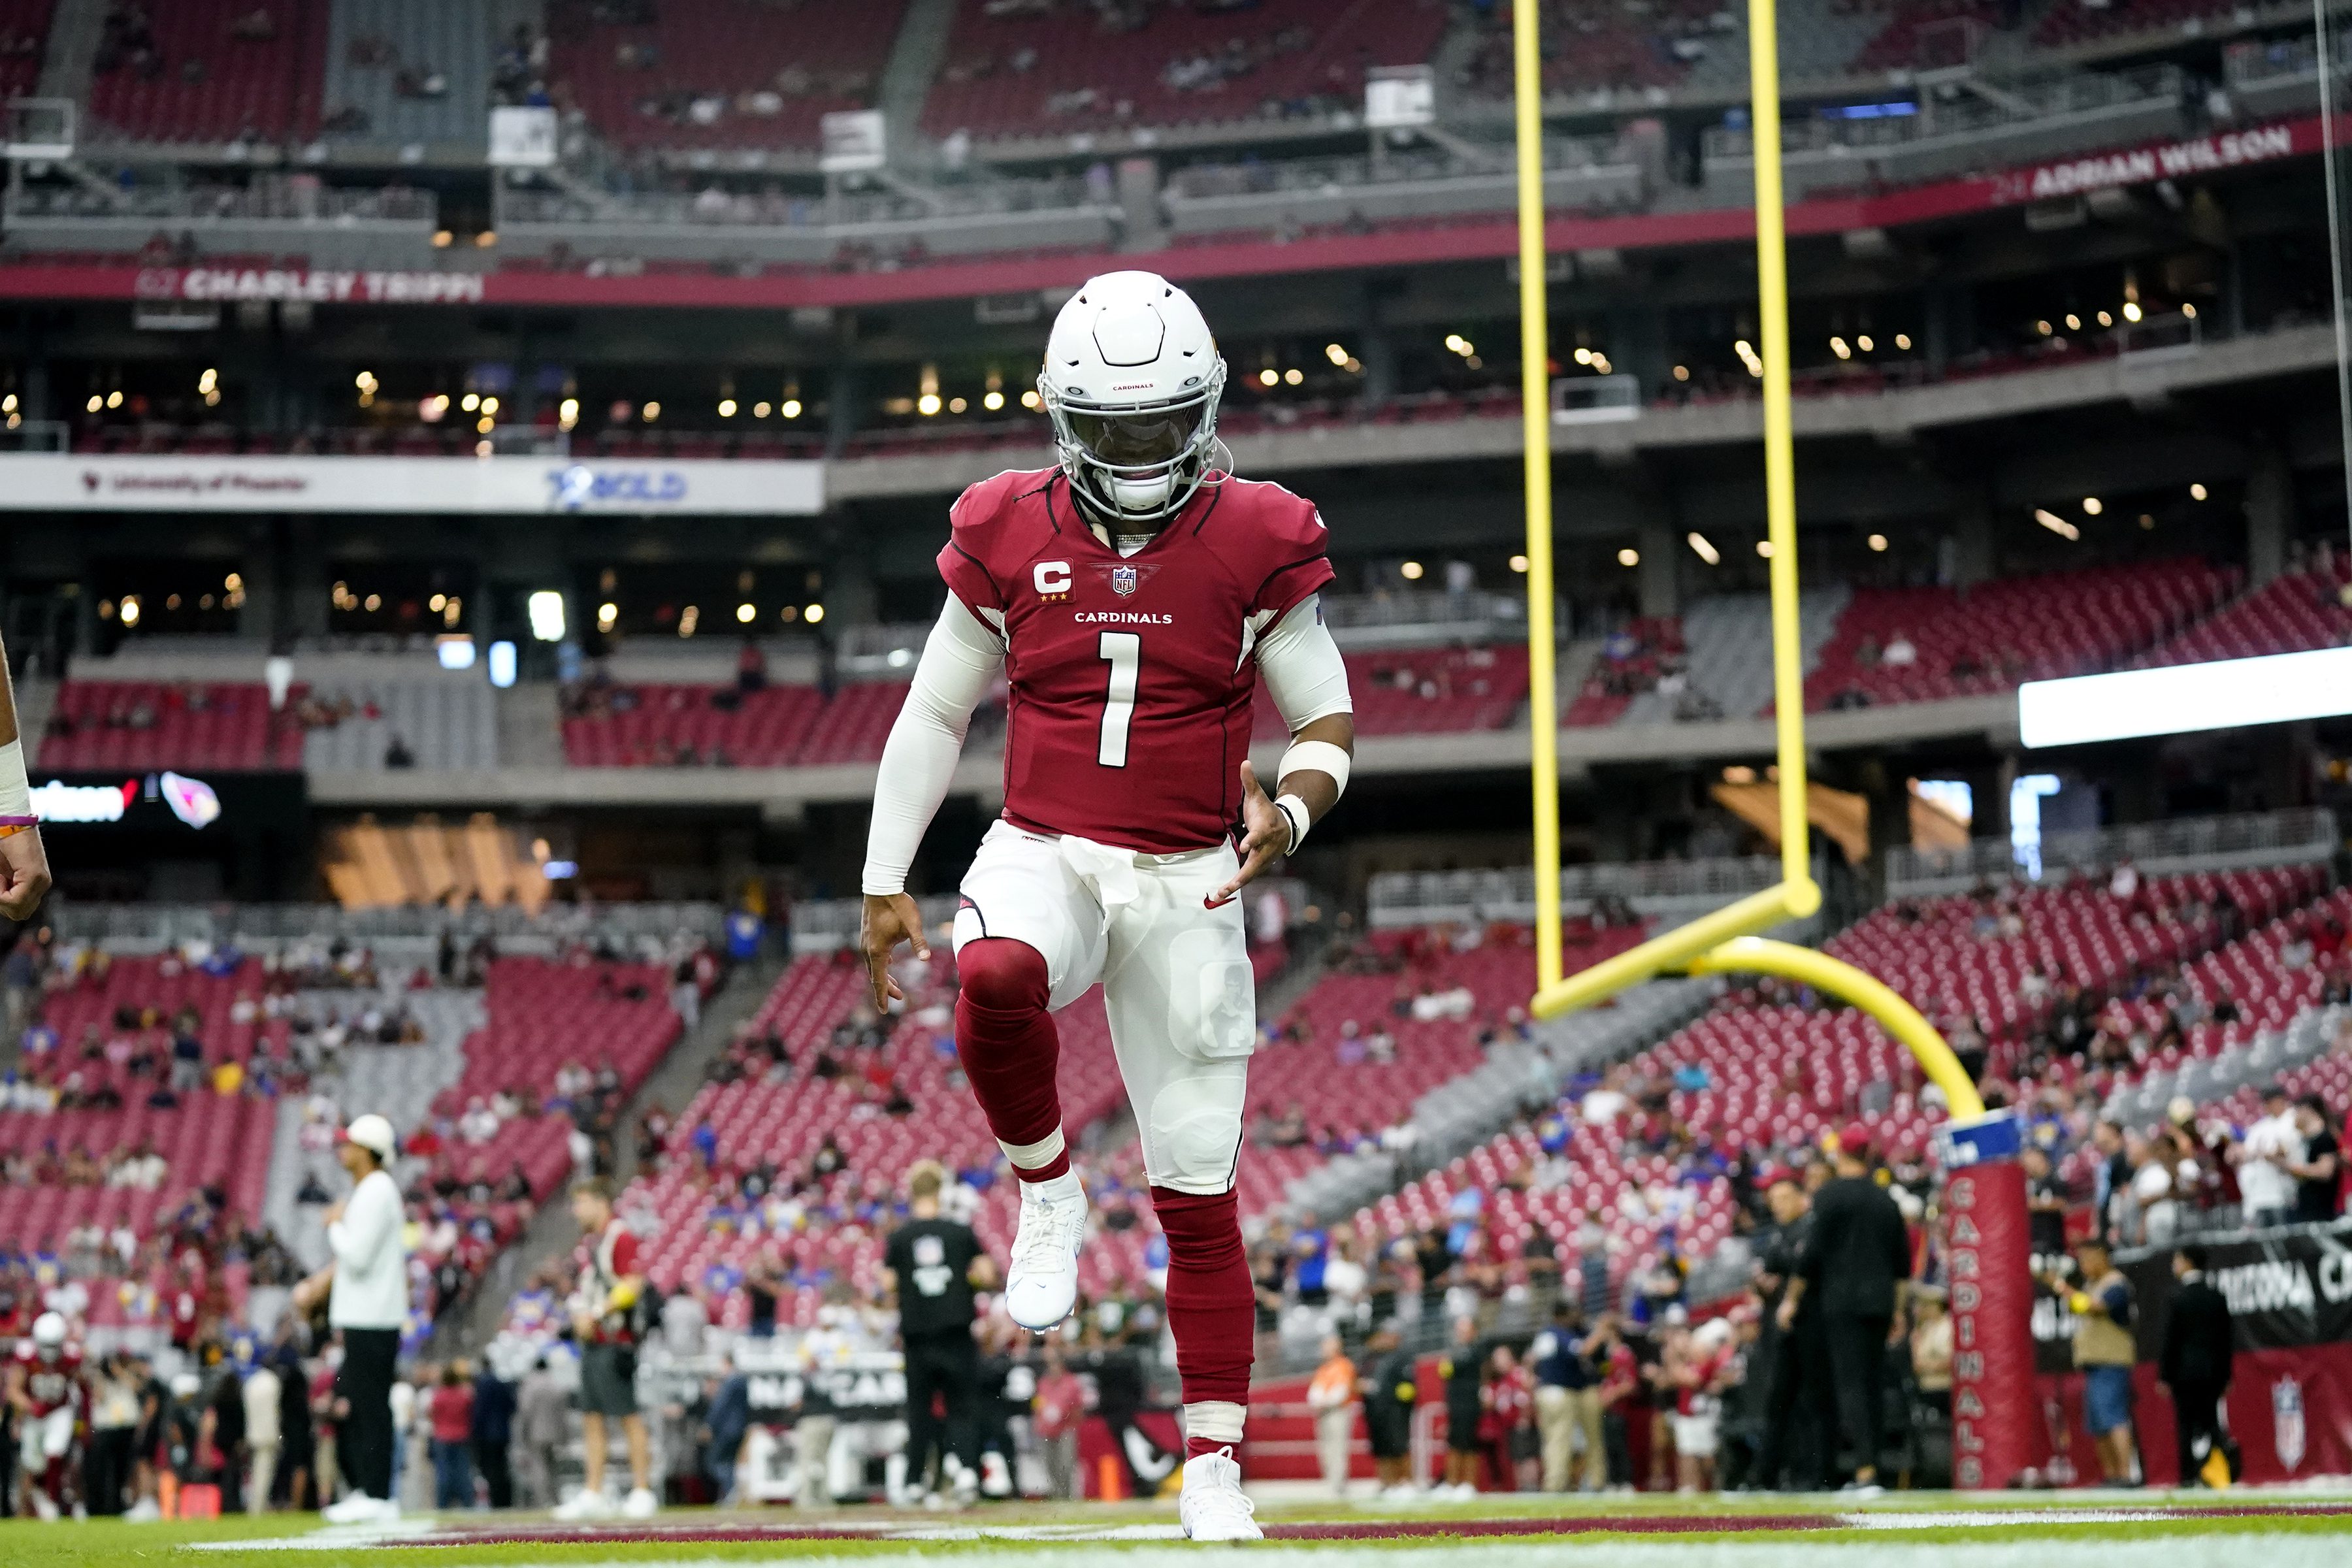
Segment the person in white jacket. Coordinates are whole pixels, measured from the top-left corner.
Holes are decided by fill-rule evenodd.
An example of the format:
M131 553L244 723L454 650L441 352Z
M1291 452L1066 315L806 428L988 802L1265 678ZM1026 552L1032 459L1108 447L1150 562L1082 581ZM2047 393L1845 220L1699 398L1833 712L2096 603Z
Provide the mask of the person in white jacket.
M394 1522L399 1519L399 1505L393 1492L394 1425L390 1394L396 1375L400 1332L409 1307L402 1194L388 1168L397 1152L394 1131L383 1116L370 1114L356 1118L344 1131L337 1159L355 1184L349 1198L327 1210L327 1238L332 1258L327 1266L297 1287L294 1305L307 1313L325 1292L331 1326L341 1337L344 1354L337 1376L338 1394L349 1407L339 1432L339 1458L352 1492L323 1511L331 1523Z

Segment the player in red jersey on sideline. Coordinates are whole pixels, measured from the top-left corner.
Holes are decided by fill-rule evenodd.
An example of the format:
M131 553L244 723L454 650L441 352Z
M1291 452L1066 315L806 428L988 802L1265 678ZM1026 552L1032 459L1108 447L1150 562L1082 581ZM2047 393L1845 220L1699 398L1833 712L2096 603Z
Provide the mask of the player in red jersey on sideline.
M7 1399L16 1416L22 1489L41 1520L55 1521L70 1504L71 1458L75 1438L87 1415L88 1403L80 1345L70 1339L66 1320L55 1311L44 1311L35 1321L31 1333L16 1342L7 1370Z
M1015 1321L1043 1332L1073 1310L1088 1203L1066 1151L1055 1085L1058 1040L1050 1015L1100 982L1169 1258L1167 1303L1183 1389L1187 1458L1180 1517L1193 1540L1258 1539L1233 1451L1244 1435L1255 1310L1234 1187L1256 1012L1238 892L1337 803L1348 779L1354 733L1343 661L1321 619L1318 594L1332 579L1323 523L1312 505L1276 485L1235 479L1211 465L1225 366L1194 302L1157 275L1125 271L1091 279L1056 317L1037 386L1054 426L1058 467L995 476L959 498L940 565L950 591L881 763L866 862L862 939L879 1006L898 997L887 966L898 942L929 950L905 875L951 777L971 713L1001 668L1009 685L1003 809L964 878L953 934L960 982L956 1047L982 1109L1022 1184L1022 1211L1004 1298ZM1261 675L1293 738L1270 797L1247 762L1255 688Z

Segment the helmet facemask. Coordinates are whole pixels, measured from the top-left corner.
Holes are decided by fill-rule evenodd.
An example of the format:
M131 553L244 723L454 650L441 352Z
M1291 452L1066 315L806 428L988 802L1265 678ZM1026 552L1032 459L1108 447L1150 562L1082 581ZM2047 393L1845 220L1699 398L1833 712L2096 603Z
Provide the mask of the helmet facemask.
M1201 384L1172 398L1144 404L1107 405L1076 399L1055 387L1050 375L1041 375L1037 386L1053 426L1061 466L1074 489L1097 511L1104 524L1158 525L1180 512L1206 479L1216 441L1216 416L1226 370L1219 358Z

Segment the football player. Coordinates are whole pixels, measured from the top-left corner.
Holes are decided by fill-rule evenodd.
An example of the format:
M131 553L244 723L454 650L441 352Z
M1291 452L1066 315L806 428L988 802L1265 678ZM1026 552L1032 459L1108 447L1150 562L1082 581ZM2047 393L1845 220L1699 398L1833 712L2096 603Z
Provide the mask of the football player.
M70 1496L71 1456L88 1409L81 1346L70 1338L66 1319L57 1311L45 1311L36 1319L30 1335L17 1340L8 1371L7 1398L17 1417L22 1487L40 1520L56 1521L69 1506L79 1517L81 1505Z
M1193 1540L1258 1539L1237 1466L1252 1359L1253 1295L1234 1193L1247 1062L1256 1037L1253 979L1237 893L1337 804L1349 777L1354 731L1344 663L1321 618L1318 593L1334 578L1317 509L1277 485L1237 479L1216 466L1216 420L1227 370L1200 310L1161 277L1130 270L1093 278L1059 311L1037 384L1059 458L1054 468L1001 473L961 494L939 564L950 592L882 757L864 877L863 942L877 1006L903 998L887 965L898 942L929 954L906 873L952 775L971 713L1001 669L1009 685L1003 808L962 880L953 937L961 988L954 1033L964 1072L1022 1186L1022 1212L1004 1297L1013 1321L1042 1333L1073 1310L1088 1203L1066 1146L1055 1080L1059 1047L1051 1014L1102 983L1118 1062L1140 1131L1151 1196L1169 1246L1167 1302L1183 1388L1187 1452L1181 1520ZM1270 796L1248 763L1254 692L1261 675L1292 738Z

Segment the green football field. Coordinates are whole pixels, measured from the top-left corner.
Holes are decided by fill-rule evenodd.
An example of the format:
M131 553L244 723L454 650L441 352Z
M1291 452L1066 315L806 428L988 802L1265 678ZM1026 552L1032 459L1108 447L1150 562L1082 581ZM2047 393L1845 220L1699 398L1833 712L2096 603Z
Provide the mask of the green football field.
M982 1554L1002 1568L1068 1568L1094 1561L1166 1568L1211 1552L1312 1552L1318 1568L1376 1558L1380 1568L1523 1568L1532 1561L1646 1568L2343 1568L2352 1562L2352 1493L2087 1494L2010 1500L1914 1493L1856 1508L1830 1498L1754 1500L1660 1497L1602 1501L1534 1496L1399 1509L1330 1503L1265 1504L1259 1516L1271 1539L1245 1548L1196 1547L1178 1538L1171 1504L991 1506L962 1512L903 1513L847 1508L809 1520L782 1510L760 1512L669 1511L649 1526L562 1526L537 1515L419 1517L391 1531L333 1530L305 1515L145 1525L0 1522L0 1568L82 1568L82 1564L167 1563L173 1568L297 1568L309 1563L406 1565L661 1563L683 1564L826 1556L911 1564Z

